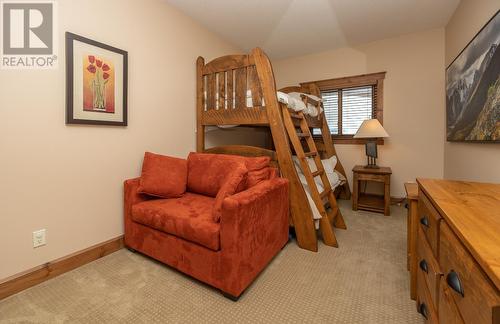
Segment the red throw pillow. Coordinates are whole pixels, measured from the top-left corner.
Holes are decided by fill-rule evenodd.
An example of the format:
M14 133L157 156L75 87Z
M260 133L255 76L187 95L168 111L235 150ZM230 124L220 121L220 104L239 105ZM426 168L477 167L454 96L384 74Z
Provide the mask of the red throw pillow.
M256 157L247 157L235 155L204 153L197 153L191 152L188 157L188 174L187 191L197 193L204 195L215 197L221 188L224 181L237 164L244 164L249 172L249 178L254 178L250 181L255 185L266 171L257 172L269 167L270 157L266 156ZM241 190L251 187L245 183L241 183ZM254 176L250 176L255 171L258 173Z
M245 163L247 167L248 171L253 171L260 170L269 166L271 160L269 156L262 156L258 157L244 157Z
M280 176L278 168L270 167L269 174L269 179L279 178L278 177Z
M259 170L253 171L249 171L246 183L246 188L250 188L265 180L268 180L270 176L270 167L266 167L264 168Z
M246 181L247 173L248 173L247 169L243 163L241 163L234 168L224 181L219 191L216 196L214 205L213 210L213 218L215 222L219 222L221 217L222 208L222 204L225 198L243 190L244 190L245 186L243 185Z
M191 152L188 157L188 173L187 190L190 192L196 193L212 197L215 197L221 188L224 181L235 167L237 165L242 163L225 155L205 153L197 153Z
M187 176L187 161L183 159L155 154L153 153L145 152L138 192L149 195L164 198L175 198L180 197L186 192Z

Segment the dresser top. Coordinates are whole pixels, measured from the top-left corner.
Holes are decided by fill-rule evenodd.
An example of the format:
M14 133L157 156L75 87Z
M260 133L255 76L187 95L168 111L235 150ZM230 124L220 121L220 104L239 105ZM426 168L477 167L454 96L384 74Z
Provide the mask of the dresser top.
M423 191L467 248L500 291L500 184L494 184L445 180L425 179L416 179Z

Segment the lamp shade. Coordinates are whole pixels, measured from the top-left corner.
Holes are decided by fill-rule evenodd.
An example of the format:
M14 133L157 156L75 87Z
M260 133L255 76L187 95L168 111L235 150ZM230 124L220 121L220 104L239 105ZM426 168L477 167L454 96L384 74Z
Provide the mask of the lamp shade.
M377 119L371 119L363 121L363 122L356 133L353 137L356 138L378 138L389 137L388 133L385 130Z

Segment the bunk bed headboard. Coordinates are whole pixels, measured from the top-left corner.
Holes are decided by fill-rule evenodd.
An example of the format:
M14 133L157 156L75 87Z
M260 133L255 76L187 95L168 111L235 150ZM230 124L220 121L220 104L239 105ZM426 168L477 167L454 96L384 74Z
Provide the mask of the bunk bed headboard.
M228 55L217 58L205 64L204 58L198 57L197 62L197 151L204 151L204 127L210 125L269 125L270 121L267 111L270 106L278 106L275 90L274 78L269 60L260 48L254 48L249 55Z
M287 87L281 88L279 91L286 93L296 92L303 93L309 93L309 89L301 86L289 86Z
M204 65L204 58L198 58L198 79L199 87L197 95L198 96L204 124L222 125L245 121L245 123L266 124L267 120L263 118L259 113L264 106L262 88L257 73L255 62L252 55L229 55L217 58ZM230 110L230 113L223 113Z

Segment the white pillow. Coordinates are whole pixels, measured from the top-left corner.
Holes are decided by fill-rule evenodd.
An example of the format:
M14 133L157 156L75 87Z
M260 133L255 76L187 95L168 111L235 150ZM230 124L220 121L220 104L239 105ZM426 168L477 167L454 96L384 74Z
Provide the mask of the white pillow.
M296 111L302 111L306 109L306 107L304 103L301 100L291 96L289 96L288 99L288 107Z
M318 116L318 111L317 107L313 106L314 105L307 103L307 107L301 97L303 95L307 96L312 99L317 101L322 102L322 99L316 96L304 93L296 92L292 92L288 93L288 95L291 100L289 100L289 107L297 111L302 110L304 110L304 113L314 117ZM320 114L323 110L321 107L319 112Z
M291 92L287 94L289 95L287 96L294 98L301 100L302 100L301 98L301 94L298 92Z
M339 184L343 177L337 172L334 169L336 165L337 161L336 156L333 156L328 159L321 160L327 177L333 190L335 188L339 185ZM303 185L307 185L307 181L302 171L298 157L294 155L292 158L294 162L296 170L299 176L300 181ZM317 186L319 192L323 192L324 188L320 177L314 177L314 180ZM313 158L307 158L308 163L310 168L312 172L316 171L316 166Z
M277 90L277 95L278 101L287 105L289 104L289 98L288 94L278 91Z
M329 174L335 173L335 167L337 163L337 159L335 155L333 155L333 156L327 159L325 159L321 160L325 171L325 173L331 173ZM310 168L312 172L316 171L317 170L314 158L308 156L307 160ZM296 166L296 167L300 168L300 162L297 156L293 154L292 158Z
M337 163L337 160L336 156L333 156L327 159L322 159L321 161L326 174L331 174L335 173L335 167ZM310 168L313 172L317 170L314 158L310 157L306 159L308 159L308 163Z
M335 173L335 167L337 163L337 159L335 155L333 155L333 156L327 159L322 160L322 163L326 173L328 174L332 174Z
M307 110L309 115L313 117L319 116L318 115L318 109L314 106L313 105L308 103L307 106Z

